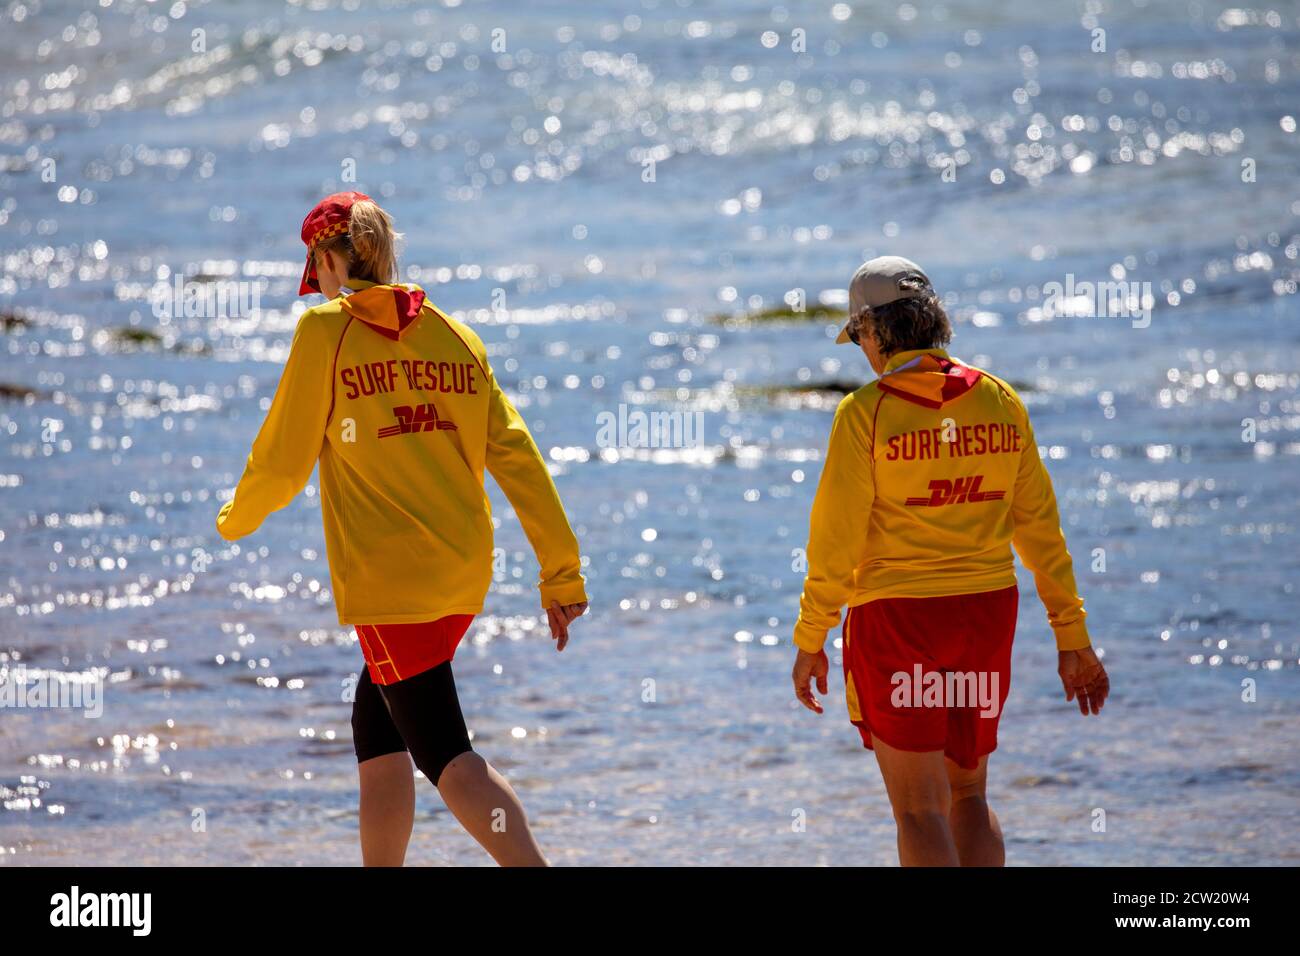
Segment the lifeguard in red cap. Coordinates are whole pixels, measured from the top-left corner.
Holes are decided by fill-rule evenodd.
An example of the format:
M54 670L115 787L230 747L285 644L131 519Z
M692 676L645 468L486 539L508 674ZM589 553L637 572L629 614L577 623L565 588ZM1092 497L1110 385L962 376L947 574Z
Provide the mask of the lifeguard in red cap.
M301 230L308 252L299 293L321 292L327 300L301 316L278 388L234 495L216 519L220 534L229 541L250 534L303 488L319 460L323 524L339 622L354 625L366 664L356 690L352 723L361 784L360 821L362 851L366 865L401 865L415 816L412 759L464 827L500 864L545 864L518 799L507 781L472 749L451 673L455 649L483 604L492 576L493 530L483 472L490 471L513 506L540 562L540 597L558 651L566 647L569 625L588 607L579 550L550 474L525 424L500 387L476 333L435 308L416 285L397 283L395 235L390 216L365 194L349 192L328 196L309 213Z

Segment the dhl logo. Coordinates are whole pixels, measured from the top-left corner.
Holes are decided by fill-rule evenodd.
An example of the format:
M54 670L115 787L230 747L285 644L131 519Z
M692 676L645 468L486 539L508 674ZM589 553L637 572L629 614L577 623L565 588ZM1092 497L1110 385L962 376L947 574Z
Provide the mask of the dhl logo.
M399 406L392 410L399 424L379 428L378 437L383 438L412 433L437 430L456 430L457 426L449 420L439 419L434 403L426 403L415 406Z
M1004 498L1006 491L979 491L984 476L977 475L966 478L957 478L952 480L938 479L930 481L927 485L933 493L928 497L907 497L906 506L920 506L937 507L955 504L970 503L999 500Z

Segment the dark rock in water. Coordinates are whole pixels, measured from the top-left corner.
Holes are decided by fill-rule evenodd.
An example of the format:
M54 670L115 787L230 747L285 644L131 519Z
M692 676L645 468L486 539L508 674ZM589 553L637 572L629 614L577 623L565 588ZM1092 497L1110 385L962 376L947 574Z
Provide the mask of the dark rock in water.
M197 338L187 341L178 341L170 349L177 354L202 355L209 355L212 351L210 344L203 340Z
M827 381L782 385L738 387L737 392L743 394L747 393L751 396L771 399L786 396L794 396L824 394L849 395L864 386L867 381L838 380L833 379ZM1009 382L1018 393L1036 391L1035 386L1026 382Z
M1020 788L1034 788L1052 786L1073 786L1073 781L1066 776L1049 774L1032 774L1025 776L1017 777L1010 782L1012 786Z
M0 326L7 332L22 328L26 328L31 325L30 321L24 317L15 313L4 312L0 314Z
M1267 777L1273 769L1271 765L1247 762L1239 762L1234 764L1224 765L1212 769L1206 768L1183 779L1183 785L1188 786L1227 783L1238 783L1251 782L1260 777Z
M845 380L830 380L823 382L812 382L788 385L741 386L737 388L737 393L760 397L773 398L785 395L795 395L815 393L833 393L845 396L861 388L865 383Z
M0 382L0 400L26 401L40 398L41 394L37 390L18 384Z
M866 384L862 382L843 380L831 380L825 382L804 384L784 387L778 390L786 392L831 392L843 395L851 394Z
M111 330L111 337L116 343L121 344L148 347L160 346L163 338L157 333L150 330L134 327L123 327Z
M131 326L110 329L107 334L111 344L119 348L162 349L178 354L193 355L206 355L211 353L211 345L200 338L168 342L162 335L152 330Z
M713 316L712 321L716 323L738 322L742 323L793 322L822 322L845 321L846 311L841 308L817 304L808 307L805 311L797 312L790 306L783 304L746 315L736 315L720 313Z
M831 380L825 382L773 387L773 391L790 393L811 392L837 392L841 394L849 394L857 390L867 383L866 381L856 382L844 380ZM1038 391L1032 383L1016 381L1007 381L1017 393L1028 393Z

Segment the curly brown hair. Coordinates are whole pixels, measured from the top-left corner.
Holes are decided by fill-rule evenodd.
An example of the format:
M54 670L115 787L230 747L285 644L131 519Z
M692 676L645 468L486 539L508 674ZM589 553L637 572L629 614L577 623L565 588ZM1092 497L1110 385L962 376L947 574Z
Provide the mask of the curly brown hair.
M952 331L950 321L937 295L930 294L925 296L900 299L882 306L862 309L853 318L854 332L860 335L865 332L873 332L882 354L887 356L902 351L944 347L951 341Z

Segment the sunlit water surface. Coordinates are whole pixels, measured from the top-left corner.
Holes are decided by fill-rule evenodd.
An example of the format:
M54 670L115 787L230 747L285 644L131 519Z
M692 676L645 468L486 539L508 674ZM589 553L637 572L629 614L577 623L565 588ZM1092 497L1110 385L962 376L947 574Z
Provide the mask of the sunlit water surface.
M301 217L323 192L359 187L390 207L407 236L402 263L439 304L473 324L549 459L584 549L593 609L562 656L551 650L530 584L537 572L518 522L492 487L505 567L455 666L475 744L519 789L550 857L562 864L891 864L894 827L874 763L847 722L837 674L822 718L796 708L787 679L801 574L795 568L836 395L781 390L871 378L861 354L832 346L833 322L750 324L714 319L777 305L792 288L831 304L862 257L892 251L919 259L950 298L957 353L1022 387L1056 485L1095 639L1113 673L1114 695L1102 718L1084 720L1061 700L1049 630L1026 577L1012 691L989 787L1015 864L1296 863L1300 850L1296 506L1300 356L1296 324L1300 34L1295 15L1207 2L844 4L689 3L500 4L73 3L13 3L1 14L0 349L0 670L104 682L103 714L10 708L0 715L0 860L9 863L357 863L356 775L344 689L362 655L332 609L315 486L236 547L213 530L273 390L297 316ZM703 413L703 447L618 454L598 446L596 415L620 407ZM258 315L158 318L148 292L173 278L266 280ZM1151 324L1045 311L1043 285L1086 280L1150 282ZM412 863L486 863L424 782Z

